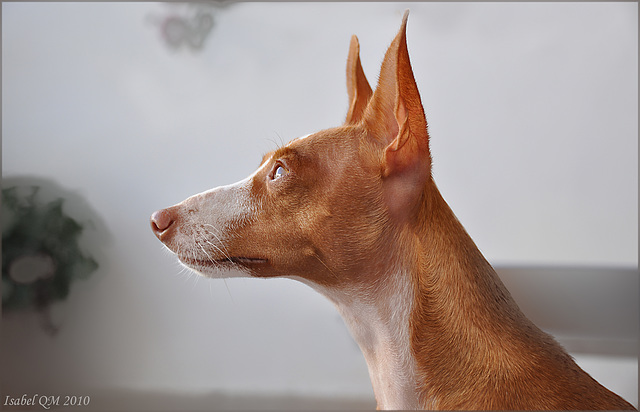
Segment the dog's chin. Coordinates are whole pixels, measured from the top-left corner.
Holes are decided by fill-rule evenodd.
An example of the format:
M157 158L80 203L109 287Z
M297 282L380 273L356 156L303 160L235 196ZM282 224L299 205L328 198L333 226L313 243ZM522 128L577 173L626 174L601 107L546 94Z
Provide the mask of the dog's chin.
M191 270L204 277L211 278L220 278L250 277L257 276L259 268L267 266L269 262L265 259L237 257L239 258L228 258L217 260L204 260L182 257L178 257L181 264Z

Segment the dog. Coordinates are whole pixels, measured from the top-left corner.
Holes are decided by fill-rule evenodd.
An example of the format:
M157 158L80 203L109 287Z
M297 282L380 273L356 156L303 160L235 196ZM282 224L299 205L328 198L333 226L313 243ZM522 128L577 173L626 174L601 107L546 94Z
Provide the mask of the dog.
M151 229L185 266L207 277L244 276L264 278L283 277L298 280L314 288L334 303L364 354L379 409L634 409L632 405L599 384L581 369L558 343L527 319L442 197L431 175L431 156L426 118L409 59L406 38L407 10L400 29L384 56L376 89L371 88L360 63L358 38L352 36L347 62L347 88L350 105L343 125L300 137L265 155L256 171L240 182L201 193L151 215Z

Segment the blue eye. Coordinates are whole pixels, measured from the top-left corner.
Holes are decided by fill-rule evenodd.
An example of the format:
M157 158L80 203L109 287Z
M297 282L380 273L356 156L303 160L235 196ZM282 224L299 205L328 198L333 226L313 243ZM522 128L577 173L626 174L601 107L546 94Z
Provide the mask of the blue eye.
M288 171L284 166L280 165L278 165L274 171L272 179L275 180L287 174L289 172Z

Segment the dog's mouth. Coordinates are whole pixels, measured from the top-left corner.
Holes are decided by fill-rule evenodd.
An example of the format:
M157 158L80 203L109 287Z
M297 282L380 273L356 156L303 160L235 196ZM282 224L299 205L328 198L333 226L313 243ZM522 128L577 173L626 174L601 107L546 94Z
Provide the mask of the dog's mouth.
M231 267L244 266L248 267L257 265L266 264L269 260L261 258L239 257L227 257L219 259L200 259L188 257L179 257L180 261L189 266L195 267L216 268Z

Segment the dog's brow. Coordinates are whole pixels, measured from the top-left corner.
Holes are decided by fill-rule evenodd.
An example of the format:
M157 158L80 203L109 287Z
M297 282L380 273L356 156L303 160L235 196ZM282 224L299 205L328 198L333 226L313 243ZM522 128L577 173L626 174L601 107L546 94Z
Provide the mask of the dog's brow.
M274 152L273 153L273 159L277 159L285 157L296 157L299 155L298 150L295 149L287 146L278 149Z
M274 152L272 151L263 155L262 159L259 166L261 166L271 157Z
M277 150L266 153L263 157L259 166L261 166L271 158L275 159L279 159L285 157L299 157L299 151L288 146L284 146L277 149Z

